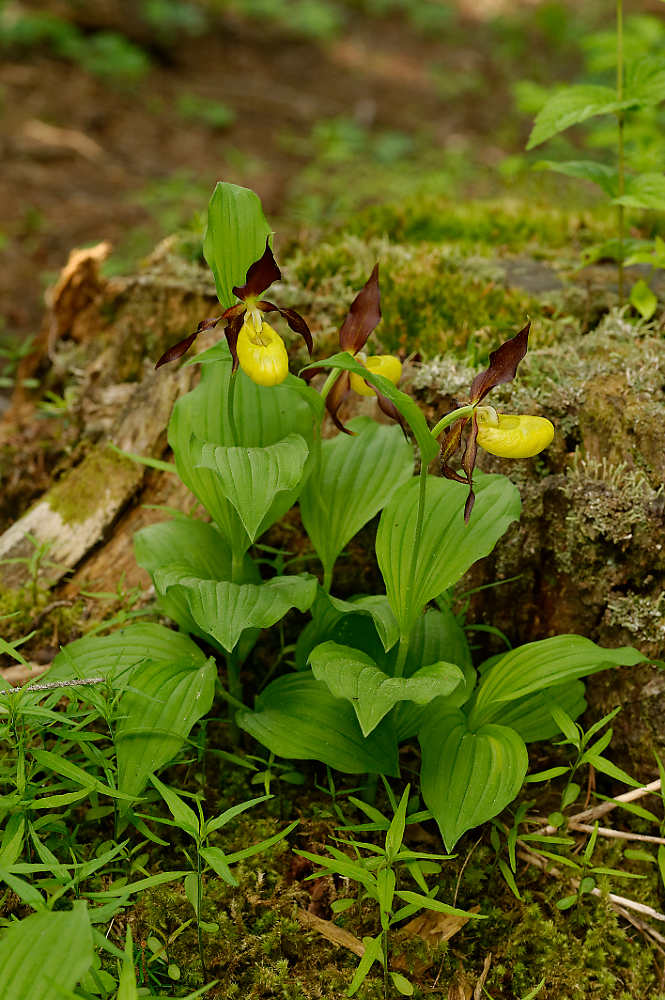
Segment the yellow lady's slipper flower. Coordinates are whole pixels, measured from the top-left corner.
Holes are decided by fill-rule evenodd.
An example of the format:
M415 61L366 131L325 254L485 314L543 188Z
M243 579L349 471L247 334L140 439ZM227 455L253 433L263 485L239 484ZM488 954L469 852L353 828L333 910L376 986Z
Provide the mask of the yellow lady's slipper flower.
M278 312L286 321L291 329L303 337L311 357L313 346L312 337L306 321L293 309L280 307L259 297L273 282L281 279L281 273L276 263L267 238L264 254L248 268L244 286L234 286L232 290L240 302L226 309L220 316L200 321L196 331L167 350L156 363L156 368L179 358L189 349L199 334L213 328L223 319L225 327L224 331L232 358L232 373L236 372L239 362L248 376L260 385L276 385L283 381L288 373L288 360L284 343L276 331L262 320L262 313ZM242 350L246 359L244 364L240 357L240 338L243 342Z
M477 410L478 422L477 444L489 453L499 457L516 459L532 457L544 450L553 441L554 427L550 421L542 417L531 415L494 414L494 420L482 407Z
M401 378L402 370L402 365L398 358L392 355L370 356L365 358L362 354L358 354L357 359L362 362L369 371L381 375L390 381L396 386ZM372 387L359 375L351 372L350 382L351 388L358 394L364 396L372 396L376 394L376 390Z
M445 477L469 485L469 491L464 511L464 520L468 522L475 500L472 480L479 445L490 453L505 458L527 458L539 453L551 443L554 433L553 425L544 418L527 415L498 415L492 406L480 405L491 390L514 379L519 364L527 353L530 321L521 331L489 354L489 367L475 377L471 385L469 402L463 407L464 415L449 425L441 447L442 472ZM468 424L470 429L465 441L461 462L462 475L449 462L462 443L464 430Z
M253 315L248 312L238 337L236 348L240 367L255 383L265 386L274 386L284 381L288 374L288 355L282 338L267 322L259 320L260 330Z

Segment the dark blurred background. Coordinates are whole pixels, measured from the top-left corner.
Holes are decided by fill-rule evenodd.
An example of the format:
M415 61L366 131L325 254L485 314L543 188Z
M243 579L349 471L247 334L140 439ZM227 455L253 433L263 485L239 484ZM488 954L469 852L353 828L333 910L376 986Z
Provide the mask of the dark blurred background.
M548 183L574 198L593 196L586 188L528 170L538 158L568 157L578 134L566 135L527 156L523 151L534 115L551 89L573 79L611 83L614 70L614 4L608 0L303 0L54 0L44 3L0 2L0 348L7 364L40 324L44 290L62 267L71 248L109 240L115 249L105 266L110 273L130 272L165 234L186 230L198 246L209 194L217 178L255 187L280 238L311 237L349 217L368 202L400 199L420 192L456 200L482 196L548 197ZM627 47L646 52L665 51L665 6L655 0L627 4ZM649 121L640 153L646 167L662 171L664 142ZM601 119L592 132L593 156L611 158L615 138L611 122Z

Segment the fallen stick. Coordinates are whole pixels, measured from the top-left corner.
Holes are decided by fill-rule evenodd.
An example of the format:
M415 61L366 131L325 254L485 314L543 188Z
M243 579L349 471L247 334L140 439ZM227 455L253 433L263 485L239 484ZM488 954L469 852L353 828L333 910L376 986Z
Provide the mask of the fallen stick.
M305 928L314 930L333 943L346 948L361 958L365 952L365 947L360 939L349 932L339 927L332 922L319 917L299 907L296 912L297 919Z
M55 690L63 688L67 688L83 686L90 686L104 683L105 678L87 678L79 679L67 680L30 685L19 689L15 688L7 690L0 690L0 696L8 694L18 690L32 692L39 692Z
M610 800L606 801L572 816L568 819L568 825L595 820L605 815L622 804L634 801L648 794L660 791L661 787L661 779L657 779L652 782L639 788L631 790ZM542 835L552 835L558 833L560 828L547 824L536 832Z
M616 830L604 827L598 827L597 832L599 836L634 841L639 841L658 844L665 844L665 838ZM570 822L567 828L577 831L589 833L594 833L595 826L583 823L574 823Z

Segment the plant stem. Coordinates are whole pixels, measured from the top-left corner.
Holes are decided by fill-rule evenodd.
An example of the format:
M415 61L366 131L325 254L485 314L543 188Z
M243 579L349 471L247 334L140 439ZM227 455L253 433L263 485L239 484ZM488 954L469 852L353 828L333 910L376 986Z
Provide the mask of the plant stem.
M238 372L229 376L229 385L227 395L227 419L233 445L240 445L235 419L234 408L235 389Z
M333 568L331 567L326 567L324 570L323 583L322 585L324 590L328 593L330 592L332 582Z
M421 542L424 519L426 496L427 479L428 475L427 466L421 455L421 464L419 476L419 491L417 512L408 582L405 597L405 605L410 611L414 595L419 551ZM406 633L400 635L398 654L395 666L395 677L402 677L407 655L410 635Z
M617 101L622 102L623 95L623 0L617 0L616 12L617 48ZM618 251L619 255L618 268L618 289L620 305L624 304L624 248L625 212L623 204L618 204ZM625 190L624 122L624 113L622 109L617 112L618 128L618 197L623 197Z
M202 888L202 881L201 862L200 845L197 841L197 933L199 954L203 978L205 979L207 975L204 959L201 926Z
M239 707L244 707L242 703L242 685L240 679L240 671L236 651L228 653L226 657L228 692L224 692L224 696L228 704L229 733L233 747L238 747L240 739L240 731L235 721L235 709Z
M458 408L445 415L432 429L431 433L433 437L438 437L441 432L457 420L472 414L475 409L477 404L469 404Z
M320 391L320 398L324 401L338 379L342 373L342 369L332 369L329 373Z

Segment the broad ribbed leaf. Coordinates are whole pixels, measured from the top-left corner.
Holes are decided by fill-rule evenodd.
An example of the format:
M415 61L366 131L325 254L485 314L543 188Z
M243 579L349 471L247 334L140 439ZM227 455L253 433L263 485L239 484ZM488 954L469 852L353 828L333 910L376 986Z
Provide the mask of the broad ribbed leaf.
M329 601L333 608L343 614L364 615L371 617L377 633L386 652L396 644L399 638L398 626L386 595L369 595L353 598L348 601L335 598L321 591L323 597Z
M432 710L419 734L422 755L421 784L424 801L436 820L447 849L451 850L464 832L494 817L515 798L522 784L528 765L527 751L522 738L513 730L505 726L487 725L471 732L465 716L460 710L443 710L437 712Z
M92 963L94 955L91 927L85 903L77 902L70 911L45 911L33 914L13 924L4 930L0 939L0 996L5 1000L55 1000L60 991L73 991Z
M324 641L331 640L360 649L384 668L386 660L385 651L386 646L392 646L398 637L396 621L385 595L371 595L346 601L334 598L319 587L317 597L311 610L312 619L301 632L296 643L295 661L297 670L306 670L309 655L313 648Z
M178 400L174 407L168 431L169 443L174 453L177 471L184 483L197 497L210 514L225 538L238 554L246 551L251 543L236 509L228 500L218 473L210 468L199 468L204 448L213 446L260 448L273 445L292 434L301 435L310 447L313 439L315 410L296 378L290 375L281 385L270 387L258 386L239 369L233 377L235 381L233 412L239 440L234 440L228 423L226 402L230 387L231 361L227 348L223 346L215 351L215 363L203 364L201 382L196 388ZM258 531L265 531L290 508L298 497L300 483L292 489L278 493Z
M621 102L617 100L616 91L610 87L595 85L578 85L567 87L549 98L536 117L532 131L527 144L527 150L531 149L557 134L592 117L609 114L630 106L630 102Z
M248 268L263 255L271 230L264 216L259 196L249 189L225 182L217 182L208 206L208 218L203 244L204 256L213 273L218 297L225 310L237 301L232 291L233 286L243 286Z
M511 522L518 519L521 505L518 490L506 477L496 475L484 476L476 474L476 501L468 525L464 521L464 508L467 492L466 485L431 476L427 478L424 520L415 576L411 587L411 572L417 515L419 486L415 477L397 492L382 513L376 539L376 552L388 596L402 633L408 635L413 628L424 605L456 583L474 562L490 553Z
M349 702L332 696L326 685L317 681L308 671L283 676L269 685L256 699L255 711L241 710L236 713L236 723L276 755L289 759L306 759L317 760L345 773L382 773L388 776L398 776L397 745L388 719L368 737L363 736L354 711Z
M534 164L534 169L551 171L575 178L587 180L599 186L608 196L614 198L618 193L618 172L616 168L605 164L589 160L560 162L544 160Z
M214 695L216 668L213 658L198 666L173 660L170 664L148 659L133 670L128 688L122 696L115 742L118 762L118 786L120 791L136 796L140 795L150 776L175 757L181 749L194 724L210 710Z
M623 647L616 649L604 649L587 638L576 635L561 635L523 645L506 653L494 664L483 678L479 688L476 703L471 713L470 724L476 726L482 724L489 715L494 715L496 704L510 702L536 691L559 685L608 668L622 665L631 666L645 661L645 657L632 647Z
M378 390L392 402L411 428L425 462L429 464L439 453L439 443L432 435L422 412L413 399L397 388L386 378L371 371L345 351L308 367L339 369L354 372Z
M329 641L317 646L309 656L313 677L324 682L334 697L347 699L352 704L364 735L369 735L396 704L402 701L410 701L420 705L427 704L437 697L449 695L464 679L462 671L452 663L435 663L422 667L409 678L390 677L378 668L370 657L358 650Z
M88 636L68 644L56 656L48 675L48 680L70 679L74 677L117 676L124 687L129 669L146 660L150 660L168 664L177 663L190 669L199 669L206 663L206 656L189 637L160 625L151 623L138 623L129 625L106 636Z
M303 523L327 574L331 573L336 559L349 540L383 508L393 494L413 474L413 451L399 427L381 425L367 418L358 418L349 422L349 428L355 432L353 437L342 434L321 443L319 459L299 498Z
M665 211L665 175L661 173L646 173L633 177L626 178L624 196L614 198L614 204L623 205L629 207L659 211Z
M555 705L563 709L570 718L574 719L581 715L586 707L584 682L580 681L572 681L562 685L535 692L511 702L497 702L483 713L483 721L508 726L516 731L526 743L535 741L552 739L562 731L553 718L550 710Z
M227 652L233 650L243 630L250 628L266 628L272 626L294 607L303 612L311 606L316 596L317 579L310 575L300 575L276 577L261 584L238 584L227 581L208 580L188 575L188 567L176 564L159 569L155 573L155 586L158 591L183 602L197 628L214 638Z
M309 451L308 444L301 435L292 433L276 443L262 447L229 447L207 443L202 446L200 460L196 467L209 469L217 474L219 487L226 498L236 510L246 532L252 542L257 538L261 527L278 495L299 488Z

